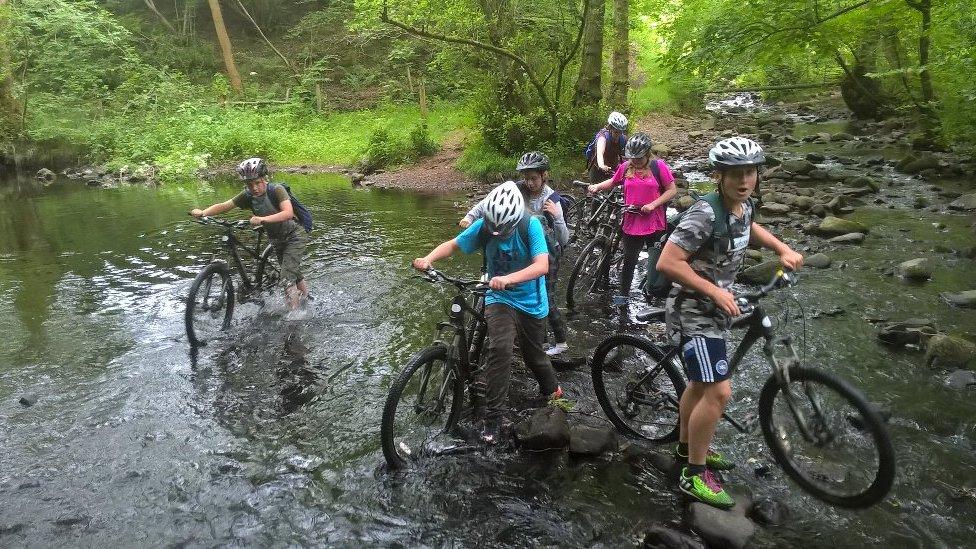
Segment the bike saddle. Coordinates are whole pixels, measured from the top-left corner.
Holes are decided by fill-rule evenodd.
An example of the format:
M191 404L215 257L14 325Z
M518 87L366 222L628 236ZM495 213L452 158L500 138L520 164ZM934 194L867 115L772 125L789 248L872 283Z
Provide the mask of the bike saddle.
M663 322L665 319L665 308L651 308L634 316L638 321L645 322Z

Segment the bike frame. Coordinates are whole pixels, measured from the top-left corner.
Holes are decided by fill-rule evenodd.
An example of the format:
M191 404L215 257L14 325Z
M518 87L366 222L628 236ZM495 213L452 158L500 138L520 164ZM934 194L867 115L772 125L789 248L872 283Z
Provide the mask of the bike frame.
M233 232L234 228L228 225L220 239L222 248L230 254L234 268L239 272L242 282L242 289L244 294L251 294L257 290L256 284L260 279L261 273L256 272L253 281L249 275L240 254L238 248L242 249L248 256L258 262L254 270L260 269L260 259L264 252L267 246L262 248L262 239L265 231L261 230L256 231L257 235L253 250L249 248L243 243L237 237Z

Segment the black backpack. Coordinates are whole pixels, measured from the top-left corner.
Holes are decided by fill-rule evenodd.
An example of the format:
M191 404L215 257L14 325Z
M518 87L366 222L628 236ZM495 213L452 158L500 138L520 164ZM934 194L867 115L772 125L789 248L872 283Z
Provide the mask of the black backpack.
M551 261L555 262L559 260L563 252L562 246L559 242L554 229L554 219L547 213L540 214L530 214L522 218L526 221L523 241L528 246L528 225L527 220L533 217L539 218L542 225L549 255ZM567 213L572 204L568 199L565 199L554 190L548 199L559 203L564 213L564 221L568 222ZM522 181L515 183L522 193L527 204L529 200L529 193L527 185ZM487 231L483 225L483 231Z
M671 289L673 281L657 270L656 266L665 245L668 239L685 215L687 210L669 218L664 233L649 251L646 273L641 285L641 289L646 298L656 297L661 298L667 296ZM709 203L715 213L712 234L708 239L716 253L722 253L723 248L727 245L730 231L726 211L720 195L716 192L712 192L698 198Z
M311 232L313 228L313 219L310 212L295 196L292 192L289 185L285 184L279 184L268 182L266 193L272 196L275 192L276 186L280 185L285 189L290 199L295 217L306 232ZM269 200L277 210L278 206L274 200ZM245 187L245 193L253 199L251 194Z

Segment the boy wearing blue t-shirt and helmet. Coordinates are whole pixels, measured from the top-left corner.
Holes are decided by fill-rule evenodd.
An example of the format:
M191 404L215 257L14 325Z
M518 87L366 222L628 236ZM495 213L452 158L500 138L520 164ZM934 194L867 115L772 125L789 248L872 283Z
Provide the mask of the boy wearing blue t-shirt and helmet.
M539 381L541 392L553 399L561 399L562 391L557 382L555 372L543 347L546 332L545 320L549 312L545 277L549 269L549 254L541 222L528 214L522 193L514 182L508 181L493 189L486 198L484 217L475 221L455 238L439 245L426 255L413 261L413 267L422 271L429 270L434 262L450 256L459 250L466 253L484 250L490 289L484 298L488 333L487 366L475 375L475 394L486 398L475 398L475 415L486 419L485 440L495 442L504 419L516 336L525 363ZM527 230L520 228L520 224L527 224ZM527 234L527 242L523 241L523 234Z

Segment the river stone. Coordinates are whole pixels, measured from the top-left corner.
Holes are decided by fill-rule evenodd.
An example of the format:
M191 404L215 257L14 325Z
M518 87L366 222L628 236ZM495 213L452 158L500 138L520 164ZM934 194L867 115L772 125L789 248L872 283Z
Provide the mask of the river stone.
M705 546L697 539L687 534L658 525L651 528L647 533L641 546L644 549L705 549Z
M854 233L850 233L831 238L830 237L829 242L835 243L846 244L859 244L863 242L866 236L862 233L856 232Z
M760 209L761 213L777 215L785 214L790 212L790 206L773 202L769 202L767 203L763 203Z
M802 211L807 211L813 208L815 204L815 200L811 197L807 196L796 196L791 203Z
M542 450L562 448L568 445L570 441L570 432L565 411L559 408L551 406L546 406L535 411L532 416L516 425L515 432L517 439L526 450Z
M825 181L829 179L829 174L827 170L818 168L810 171L807 175L810 179L818 181Z
M909 174L916 174L924 170L933 169L940 167L938 158L930 154L921 154L917 156L908 155L897 166L898 171Z
M667 157L670 153L670 149L668 146L661 143L657 143L652 146L652 152L661 157Z
M20 397L18 402L25 407L29 407L33 406L37 402L39 398L37 394L32 393L28 393Z
M47 168L40 168L36 173L36 178L41 181L53 181L55 177L54 172Z
M569 452L575 454L595 456L606 452L615 450L617 446L615 432L609 428L595 428L582 425L578 425L570 428L570 435Z
M825 254L821 253L817 253L808 257L804 259L804 265L816 268L826 268L830 266L832 262L831 258Z
M811 153L806 154L805 159L810 162L817 163L822 162L826 160L826 158L823 154L814 152L809 152Z
M934 321L918 318L912 318L900 322L892 323L888 323L881 326L878 333L878 337L882 342L893 345L901 346L910 344L919 345L929 338L937 334L937 329Z
M846 183L852 187L865 187L877 192L880 188L880 183L876 180L866 176L859 176L846 180Z
M782 167L785 171L797 174L806 174L817 168L813 163L807 160L784 160L782 163Z
M946 302L955 307L970 308L976 307L976 290L969 290L956 294L942 293L940 295Z
M949 204L949 208L953 210L964 211L969 211L976 210L976 193L961 195L958 199Z
M956 367L973 369L976 365L976 344L963 339L943 334L939 334L929 338L925 358L925 364L931 367L936 366L942 368Z
M699 502L693 502L690 507L689 523L693 531L697 532L705 541L709 547L716 547L740 549L746 545L755 532L755 525L751 520L713 507Z
M746 268L740 273L738 279L741 281L756 284L766 284L771 280L780 267L780 262L777 260L769 260L757 265Z
M861 224L854 221L847 220L831 216L828 216L809 232L823 236L837 236L852 233L868 233L868 228Z
M854 136L848 133L844 132L839 132L834 134L830 137L830 141L836 142L841 141L850 141L855 140Z
M930 279L932 275L932 269L931 262L926 258L917 258L912 260L906 261L898 265L897 269L897 273L905 279L917 281L922 281Z
M779 526L786 524L790 519L790 510L784 503L777 499L767 497L763 497L755 501L750 510L749 517L764 525Z
M951 372L945 379L945 383L950 389L960 390L972 387L976 387L976 372L961 369Z

